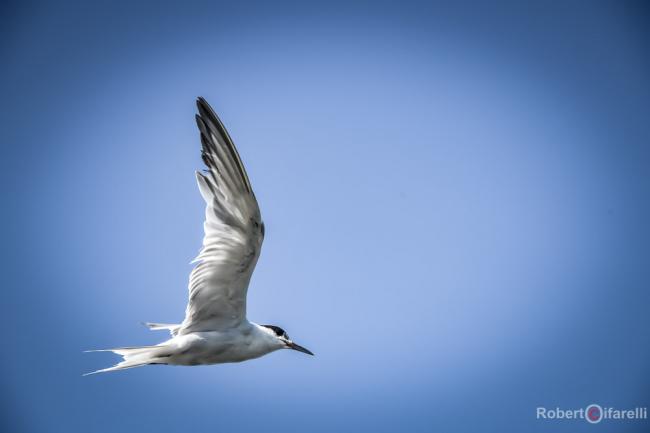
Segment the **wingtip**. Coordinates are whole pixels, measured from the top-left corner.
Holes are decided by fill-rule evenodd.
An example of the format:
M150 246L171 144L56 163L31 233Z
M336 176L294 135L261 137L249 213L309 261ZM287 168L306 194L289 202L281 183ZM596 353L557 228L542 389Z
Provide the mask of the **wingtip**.
M199 110L203 109L209 112L209 111L213 111L212 110L209 104L205 98L201 96L198 96L196 102L197 106L199 109Z
M203 113L206 111L200 107L199 106L199 111L200 112L195 115L195 120L198 128L200 132L203 136L209 136L208 129L206 122L203 118L200 113ZM202 139L202 143L203 145L203 141Z
M215 127L222 129L224 129L219 118L214 110L204 97L199 96L197 99L197 107L199 112L197 115L197 117L202 119L204 122L209 121L215 124ZM216 121L212 119L216 119Z

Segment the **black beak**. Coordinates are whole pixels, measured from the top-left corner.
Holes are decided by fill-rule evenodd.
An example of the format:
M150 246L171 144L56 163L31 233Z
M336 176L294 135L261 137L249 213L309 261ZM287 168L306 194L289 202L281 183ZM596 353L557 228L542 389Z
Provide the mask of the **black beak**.
M305 348L299 345L292 342L287 342L287 348L294 350L310 355L314 356L314 354L312 352Z

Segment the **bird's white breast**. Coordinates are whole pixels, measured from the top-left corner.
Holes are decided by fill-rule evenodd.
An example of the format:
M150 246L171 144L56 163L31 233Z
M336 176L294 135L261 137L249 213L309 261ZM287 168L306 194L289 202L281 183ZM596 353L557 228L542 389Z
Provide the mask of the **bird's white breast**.
M170 346L170 354L167 358L167 363L171 365L194 365L238 362L259 357L281 348L278 344L256 325L245 321L243 324L237 327L222 331L214 331L196 332L177 336L167 342Z

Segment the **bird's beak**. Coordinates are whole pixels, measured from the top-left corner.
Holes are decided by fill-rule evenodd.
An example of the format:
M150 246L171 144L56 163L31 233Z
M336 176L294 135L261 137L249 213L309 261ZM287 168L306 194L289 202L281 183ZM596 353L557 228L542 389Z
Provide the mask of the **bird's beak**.
M314 355L312 352L305 348L297 344L290 341L286 343L287 347L287 348L311 355L313 356Z

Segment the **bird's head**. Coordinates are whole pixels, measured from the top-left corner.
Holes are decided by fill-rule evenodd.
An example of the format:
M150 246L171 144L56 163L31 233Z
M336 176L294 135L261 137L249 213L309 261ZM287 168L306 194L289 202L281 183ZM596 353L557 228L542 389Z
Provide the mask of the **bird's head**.
M290 349L305 353L313 356L313 353L307 349L293 342L282 328L272 325L260 325L277 343L281 345L280 349L281 348Z

